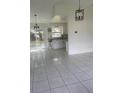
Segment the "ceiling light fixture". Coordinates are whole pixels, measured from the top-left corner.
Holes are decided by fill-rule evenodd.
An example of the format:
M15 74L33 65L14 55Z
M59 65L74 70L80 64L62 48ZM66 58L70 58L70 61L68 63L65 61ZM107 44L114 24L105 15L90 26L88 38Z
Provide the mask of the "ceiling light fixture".
M79 21L84 19L84 9L81 9L80 6L80 0L79 1L79 10L78 8L75 12L75 21Z
M34 16L35 18L35 22L34 29L36 32L39 28L38 24L37 23L37 14L35 14Z

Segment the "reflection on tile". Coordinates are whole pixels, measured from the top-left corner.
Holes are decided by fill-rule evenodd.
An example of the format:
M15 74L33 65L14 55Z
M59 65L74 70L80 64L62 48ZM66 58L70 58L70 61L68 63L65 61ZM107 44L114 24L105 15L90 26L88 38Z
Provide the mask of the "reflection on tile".
M31 53L30 72L30 84L31 92L29 93L89 93L89 90L91 93L93 92L92 79L93 74L92 71L93 67L92 69L93 62L92 64L92 53L87 53L75 55L68 55L65 50L65 49L52 50L52 49L47 50L45 49L41 49L40 45L38 43L38 48L37 45L33 46L33 47L33 52L29 52ZM34 51L35 50L36 48L36 51ZM42 51L43 50L45 51Z

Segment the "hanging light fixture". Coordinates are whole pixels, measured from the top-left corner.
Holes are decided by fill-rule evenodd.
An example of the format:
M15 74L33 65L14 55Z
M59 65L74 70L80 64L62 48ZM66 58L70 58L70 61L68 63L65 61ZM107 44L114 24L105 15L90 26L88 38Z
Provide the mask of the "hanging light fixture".
M37 23L37 14L35 14L34 16L35 18L35 22L34 29L36 32L39 28L38 24Z
M79 10L78 8L75 12L75 21L79 21L84 19L84 9L81 9L80 6L80 0L79 1Z

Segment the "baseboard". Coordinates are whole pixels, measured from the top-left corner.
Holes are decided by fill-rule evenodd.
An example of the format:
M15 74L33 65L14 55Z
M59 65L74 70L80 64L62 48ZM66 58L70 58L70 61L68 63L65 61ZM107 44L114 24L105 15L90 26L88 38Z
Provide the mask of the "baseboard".
M68 55L80 54L85 53L93 52L93 50L91 49L83 51L81 51L69 52L68 51Z

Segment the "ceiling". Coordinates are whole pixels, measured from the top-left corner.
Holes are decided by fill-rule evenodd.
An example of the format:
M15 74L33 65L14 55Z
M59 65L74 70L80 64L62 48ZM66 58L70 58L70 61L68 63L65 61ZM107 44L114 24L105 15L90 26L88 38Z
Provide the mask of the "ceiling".
M78 0L30 0L30 22L33 23L34 23L35 19L34 21L34 14L35 14L39 15L37 16L38 20L38 23L50 22L54 22L54 20L59 20L55 18L59 18L57 17L53 18L54 16L58 16L57 13L57 11L59 11L58 15L59 14L60 17L61 15L62 20L66 20L67 10L68 12L69 8L74 7L78 7ZM85 6L84 7L87 5L91 4L92 2L92 0L81 0L81 6Z

